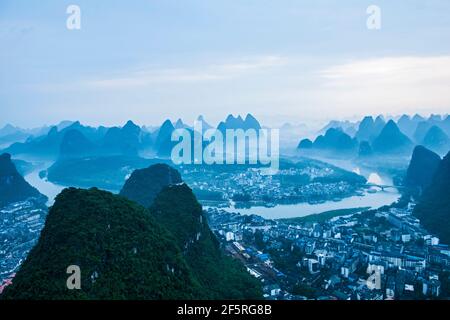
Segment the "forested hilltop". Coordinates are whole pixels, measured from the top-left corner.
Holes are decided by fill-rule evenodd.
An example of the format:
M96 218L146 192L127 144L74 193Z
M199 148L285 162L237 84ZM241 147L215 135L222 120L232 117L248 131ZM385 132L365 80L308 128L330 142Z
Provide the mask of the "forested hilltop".
M415 215L419 218L426 229L437 234L441 238L443 242L448 243L450 242L450 152L440 162L429 187L425 191L421 199L414 210Z
M44 228L37 244L32 250L15 277L12 285L7 287L1 298L6 299L136 299L262 299L260 283L254 278L237 262L223 254L207 223L200 206L190 188L182 184L166 187L159 193L150 210L126 198L93 188L89 190L70 188L65 190L59 195L50 211ZM79 266L81 271L81 290L68 290L66 283L68 277L67 268L72 265Z

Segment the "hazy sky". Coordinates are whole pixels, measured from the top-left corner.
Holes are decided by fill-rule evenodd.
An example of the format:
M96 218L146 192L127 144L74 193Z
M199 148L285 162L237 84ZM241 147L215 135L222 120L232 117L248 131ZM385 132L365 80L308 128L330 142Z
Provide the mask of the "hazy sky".
M346 0L333 1L321 0L135 0L131 1L97 0L39 0L0 0L0 126L9 123L28 127L54 123L64 119L79 120L88 124L122 124L129 118L140 124L158 124L165 118L182 118L190 124L201 113L213 124L229 113L253 113L269 125L287 121L295 123L336 118L353 118L362 114L446 113L450 111L450 0L386 0L382 1ZM66 9L71 3L81 7L81 30L68 30ZM381 30L368 30L366 8L373 3L381 8Z

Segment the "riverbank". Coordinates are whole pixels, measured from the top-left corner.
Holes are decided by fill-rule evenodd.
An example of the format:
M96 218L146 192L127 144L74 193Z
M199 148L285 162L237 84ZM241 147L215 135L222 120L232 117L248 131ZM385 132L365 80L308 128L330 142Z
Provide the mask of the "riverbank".
M248 207L242 207L239 203L237 204L226 202L219 202L201 201L205 209L209 207L218 207L230 212L238 212L245 215L258 215L268 219L282 219L303 217L323 212L348 209L354 210L358 208L376 208L396 202L400 197L399 191L395 189L387 189L389 190L376 192L367 190L358 194L341 199L331 199L318 202L304 202L292 204L279 204L272 203L268 205L260 203L259 205ZM39 172L47 169L50 163L42 163L35 167L33 171L26 175L25 178L29 183L49 198L47 205L52 205L55 198L66 186L58 185L40 177ZM386 183L392 182L384 179L380 181L373 182ZM369 175L378 177L376 172Z
M334 201L328 201L316 204L303 203L288 205L280 205L273 207L261 207L239 208L235 206L223 207L219 207L222 209L229 212L237 212L244 215L256 215L261 216L266 219L278 219L303 217L323 212L346 209L353 209L366 207L369 208L377 208L394 203L400 198L400 193L395 189L388 189L390 190L371 193L367 192L362 195L349 197L336 202ZM209 207L205 205L205 209Z
M39 192L47 196L48 198L47 206L52 206L56 197L62 190L67 187L61 185L55 184L45 179L41 178L39 173L43 170L46 170L50 164L39 164L29 173L24 176L24 178L28 183L34 187L39 190Z
M294 224L292 225L307 223L307 222L314 223L322 223L333 218L338 217L356 214L370 209L369 207L364 207L360 208L342 209L337 210L333 210L315 214L313 214L303 217L279 219L277 220L286 224Z

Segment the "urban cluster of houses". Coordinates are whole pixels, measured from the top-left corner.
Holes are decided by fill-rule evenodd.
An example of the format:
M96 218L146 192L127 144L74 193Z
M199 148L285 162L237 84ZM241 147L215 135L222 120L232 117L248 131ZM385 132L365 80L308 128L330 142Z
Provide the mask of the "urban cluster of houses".
M208 208L207 213L211 226L228 251L243 261L250 272L264 283L266 297L277 299L342 299L346 300L417 299L440 298L448 293L442 291L442 281L448 281L446 272L450 271L450 249L448 245L441 244L439 238L429 233L421 227L420 221L412 215L413 203L404 208L388 207L332 218L324 222L278 221L264 219L258 216L246 216L214 208ZM313 289L315 293L313 297L294 296L289 289L299 283ZM277 266L271 257L274 253L291 263L295 263L295 267L285 271ZM263 248L256 243L255 233L262 234Z
M14 203L0 209L0 294L4 287L10 284L13 277L18 268L38 239L41 231L45 223L45 218L47 214L47 208L42 200L31 198L28 200Z
M245 170L232 170L219 172L206 168L201 168L183 171L183 179L195 190L207 191L221 195L220 200L225 201L233 200L235 196L244 193L250 197L246 201L251 201L261 205L268 205L275 203L322 202L335 199L338 200L348 196L361 193L360 186L356 183L340 178L339 181L331 179L329 181L316 178L332 177L336 174L333 169L325 166L323 167L305 166L300 168L294 167L279 170L277 174L272 176L264 175L261 170L254 168L248 168Z

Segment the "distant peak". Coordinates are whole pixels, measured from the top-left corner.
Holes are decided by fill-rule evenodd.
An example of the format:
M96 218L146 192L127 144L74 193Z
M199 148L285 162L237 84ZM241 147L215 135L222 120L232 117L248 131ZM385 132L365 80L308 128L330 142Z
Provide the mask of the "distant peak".
M139 203L148 208L153 202L153 201L160 191L165 187L172 184L178 184L182 182L181 175L177 170L166 164L158 163L147 168L134 170L130 177L125 183L120 193L121 195Z
M408 115L404 114L399 118L399 121L403 121L410 120L410 117Z
M173 130L175 128L173 124L170 119L168 119L164 121L160 128L160 130L163 129L163 131L168 130Z
M431 114L429 118L429 120L434 121L441 121L442 119L441 115Z
M83 126L81 124L79 121L76 121L65 127L64 127L55 126L55 127L59 133L60 130L61 131L65 130L78 129Z
M7 124L1 129L10 129L8 130L13 129L14 129L16 128L12 125L8 123L9 124Z
M71 126L75 124L75 122L73 121L68 120L64 120L62 121L61 121L55 126L59 129L57 130L62 130ZM78 124L79 126L80 124L77 120Z
M4 153L0 155L0 160L3 161L11 161L11 154L7 153Z
M435 125L433 125L429 130L429 132L440 132L444 133L444 132L439 126Z
M166 119L162 124L162 126L166 126L170 124L171 125L173 125L171 120L170 119Z
M231 114L229 114L226 119L226 121L231 121L237 119Z
M386 125L386 127L398 128L398 127L394 120L393 121L392 119L388 121Z
M56 126L52 126L49 131L48 134L49 135L53 135L57 133L58 132L58 128Z
M129 126L133 126L133 127L137 126L132 120L128 120L126 124L125 123L125 127Z
M382 131L383 132L397 132L401 133L401 132L398 126L395 122L394 120L389 120L384 127Z
M335 133L344 133L343 129L340 127L331 127L333 128L329 128L326 132L326 134Z
M418 145L414 148L412 157L414 158L415 157L422 154L432 155L440 159L439 155L425 147L421 145Z

